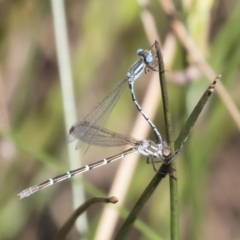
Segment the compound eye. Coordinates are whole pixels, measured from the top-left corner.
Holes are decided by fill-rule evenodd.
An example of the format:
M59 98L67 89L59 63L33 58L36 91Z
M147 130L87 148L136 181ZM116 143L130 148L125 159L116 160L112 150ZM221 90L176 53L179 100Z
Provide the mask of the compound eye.
M152 54L148 54L150 55L147 55L146 59L145 57L146 62L150 63L151 62L153 61L153 57Z
M141 48L137 50L137 54L140 55L141 55L141 54L143 50L143 48L142 50Z

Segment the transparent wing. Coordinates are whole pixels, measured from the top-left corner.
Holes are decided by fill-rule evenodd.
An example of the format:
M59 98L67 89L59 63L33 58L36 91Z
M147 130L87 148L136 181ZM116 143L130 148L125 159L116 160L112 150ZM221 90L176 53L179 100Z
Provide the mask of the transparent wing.
M80 121L74 124L71 128L68 136L67 141L70 142L76 139L85 143L96 145L93 140L101 127L103 126L113 109L121 95L123 91L126 86L127 80L127 78L125 78L115 86L107 96L87 115ZM76 150L80 147L82 143L80 142L81 143L77 143ZM85 127L87 122L90 126L96 126L93 128L89 127ZM97 145L100 146L102 145Z
M82 121L75 126L73 126L70 130L70 136L71 140L77 139L78 140L82 142L98 146L107 147L115 146L130 145L134 145L134 146L140 142L140 141L130 136L122 134L116 133L114 132L96 125L93 125L86 121ZM89 134L82 134L86 132Z

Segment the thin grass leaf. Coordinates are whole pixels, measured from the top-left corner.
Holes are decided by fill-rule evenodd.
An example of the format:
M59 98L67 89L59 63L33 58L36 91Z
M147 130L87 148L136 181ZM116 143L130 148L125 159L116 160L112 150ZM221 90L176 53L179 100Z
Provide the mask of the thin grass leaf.
M160 182L166 175L169 171L169 166L164 164L161 167L161 171L158 172L147 187L137 202L124 223L117 234L116 238L114 239L124 239L130 230L139 213L156 188ZM168 97L164 73L164 66L162 57L160 51L158 42L156 40L155 45L155 49L156 47L159 63L159 75L161 87L163 102L164 115L167 134L167 139L171 142L173 153L174 151L174 147L172 139L172 129L171 118L168 101ZM176 187L174 188L176 192L175 197L177 194L177 189ZM178 218L178 214L174 214L176 215L174 216ZM173 198L176 200L177 198L178 197ZM176 222L175 220L174 223Z
M121 227L118 232L115 238L113 239L118 240L125 239L131 228L132 228L133 224L137 217L139 213L154 191L163 178L167 175L166 174L159 174L159 173L155 175L155 176L144 191L130 213ZM164 172L166 173L168 168L168 166L164 164L165 165L161 165L164 166L167 168Z
M164 117L166 129L166 133L167 141L170 147L170 156L174 155L173 153L175 152L173 138L173 129L172 125L170 108L168 99L168 95L166 83L165 78L165 73L164 64L162 56L158 42L156 40L155 45L159 61L159 76L162 94L163 103ZM178 192L178 187L176 179L177 179L177 173L176 166L175 162L171 162L169 166L169 170L172 177L171 176L169 180L170 182L169 188L170 186L170 203L171 225L171 230L170 228L171 236L171 240L175 240L179 239L179 225ZM160 172L166 170L161 167ZM171 170L174 169L174 171Z
M207 89L204 93L194 109L188 119L178 137L176 141L175 142L175 146L176 152L180 152L191 131L191 130L199 116L209 98L213 92L218 79L220 79L221 75L218 75L212 83Z

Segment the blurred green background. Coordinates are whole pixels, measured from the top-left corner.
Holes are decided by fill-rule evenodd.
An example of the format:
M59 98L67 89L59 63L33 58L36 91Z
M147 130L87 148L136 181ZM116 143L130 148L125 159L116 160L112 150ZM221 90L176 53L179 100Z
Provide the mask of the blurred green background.
M64 124L63 109L54 35L52 12L50 1L3 1L0 4L0 168L0 239L51 239L72 212L72 205L70 181L66 181L48 188L20 201L17 196L20 191L69 169ZM240 239L239 225L240 221L240 144L239 129L215 91L200 117L177 160L179 189L180 233L181 239ZM65 2L71 61L79 120L98 103L118 81L122 80L128 69L136 59L136 51L139 47L146 49L150 47L140 17L141 8L137 1L84 1L70 0ZM216 73L222 75L222 83L238 108L240 101L239 93L240 33L240 5L238 1L175 1L180 17L194 41ZM168 85L175 138L200 97L209 83L200 71L196 78L184 84L178 84L177 78ZM168 181L164 180L138 217L161 239L169 239L169 198ZM138 114L130 99L129 91L125 91L105 126L120 133L129 133ZM124 205L126 209L130 210L155 173L143 158L138 165ZM118 162L83 175L85 185L94 186L103 192L103 196L107 196ZM163 41L171 30L168 18L158 1L150 1L150 7L160 36ZM166 78L176 72L184 72L191 64L187 53L178 42L173 64L166 74ZM84 163L93 162L121 151L121 149L105 149L92 146L83 156ZM96 205L88 211L89 231L89 239L93 238L103 205ZM136 84L136 93L140 103L148 82L139 80ZM128 239L147 239L143 229L133 229ZM163 132L162 109L159 103L158 115L153 121ZM87 198L99 195L91 187L87 187ZM75 229L67 239L78 239L78 234ZM147 124L141 127L150 128ZM155 137L150 133L150 139ZM81 185L80 181L75 183Z

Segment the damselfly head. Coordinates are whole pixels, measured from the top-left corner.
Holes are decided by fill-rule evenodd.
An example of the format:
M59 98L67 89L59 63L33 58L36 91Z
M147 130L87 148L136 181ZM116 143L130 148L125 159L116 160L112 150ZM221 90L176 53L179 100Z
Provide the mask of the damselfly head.
M145 57L145 61L148 63L151 63L153 61L153 57L151 52L149 52L149 54Z
M162 154L164 157L168 157L170 154L170 148L165 141L164 143L163 141L162 148Z
M137 52L138 55L143 57L145 63L148 64L152 62L153 60L153 56L151 51L140 49L138 49Z
M162 159L163 155L162 149L162 145L159 145L154 142L150 140L142 140L138 146L138 152L142 154L143 155L151 157L156 158Z

